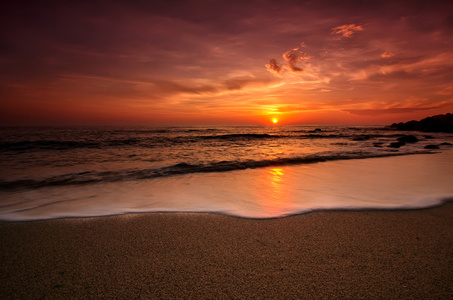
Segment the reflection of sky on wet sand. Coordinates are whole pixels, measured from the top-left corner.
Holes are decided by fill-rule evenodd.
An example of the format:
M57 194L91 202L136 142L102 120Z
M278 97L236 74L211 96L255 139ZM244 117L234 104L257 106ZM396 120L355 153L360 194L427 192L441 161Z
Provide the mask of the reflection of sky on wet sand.
M269 187L269 193L267 196L263 197L263 201L262 205L266 207L270 210L277 210L288 203L288 200L285 194L286 190L285 173L283 168L274 168L270 169L262 169L268 176L268 178L264 177L263 179L265 180L264 184L268 183Z
M62 188L49 188L8 195L2 198L3 203L23 203L0 208L0 219L16 220L78 216L93 216L140 212L168 211L173 212L212 212L251 218L267 218L278 217L321 209L418 208L439 204L442 199L448 198L453 199L453 151L445 151L445 153L356 160L335 161L294 166L287 166L214 173L205 173L138 181L121 182L99 185L87 185L84 189L74 186ZM50 205L45 203L56 202Z
M365 160L337 161L296 166L288 166L251 170L248 177L252 176L254 185L248 187L247 180L243 181L236 186L239 190L242 186L244 190L253 189L252 193L256 198L257 211L261 210L264 215L271 216L278 216L320 209L397 208L421 207L436 204L435 200L444 197L450 198L453 194L453 175L449 168L453 167L453 158L452 153L447 152L441 154L369 159Z

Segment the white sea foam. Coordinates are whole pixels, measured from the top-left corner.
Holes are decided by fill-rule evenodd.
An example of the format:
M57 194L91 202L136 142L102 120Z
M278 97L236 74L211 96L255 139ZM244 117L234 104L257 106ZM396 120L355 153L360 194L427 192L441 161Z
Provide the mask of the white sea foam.
M224 172L200 173L133 181L110 182L94 184L58 186L1 194L0 220L29 220L74 217L98 216L145 212L210 212L248 218L274 218L326 209L410 209L434 206L453 198L453 150L446 150L441 153L379 158L334 161L292 166L280 166Z

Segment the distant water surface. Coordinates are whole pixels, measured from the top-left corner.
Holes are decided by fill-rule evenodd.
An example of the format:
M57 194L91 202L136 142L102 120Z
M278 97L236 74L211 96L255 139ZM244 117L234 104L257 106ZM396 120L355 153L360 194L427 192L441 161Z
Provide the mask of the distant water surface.
M95 216L137 212L172 211L216 212L244 217L261 218L277 217L300 213L315 209L344 208L396 208L429 206L453 195L453 191L449 190L453 168L451 146L440 144L453 142L453 135L440 133L409 133L368 126L355 127L341 126L318 127L297 126L201 127L139 128L135 127L69 128L2 128L0 146L0 220L22 220L77 216ZM396 148L387 147L398 138L408 134L415 134L419 141ZM374 165L353 169L357 162L352 159L362 159ZM378 162L389 161L378 157L391 157L394 167L383 168ZM417 183L411 179L412 193L405 184L410 176L424 179ZM441 145L439 150L424 150L427 144ZM391 177L391 187L380 184ZM288 201L292 204L278 205L279 201ZM270 205L276 209L264 209Z

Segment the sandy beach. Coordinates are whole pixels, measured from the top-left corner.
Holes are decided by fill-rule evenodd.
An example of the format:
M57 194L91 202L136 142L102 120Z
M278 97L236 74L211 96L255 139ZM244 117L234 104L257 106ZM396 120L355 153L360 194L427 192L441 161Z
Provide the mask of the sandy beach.
M152 298L250 298L297 298L438 299L453 298L453 202L436 208L402 211L323 211L279 219L253 220L212 214L166 213L139 214L97 218L66 219L26 222L0 222L1 283L0 299L119 298L123 299Z

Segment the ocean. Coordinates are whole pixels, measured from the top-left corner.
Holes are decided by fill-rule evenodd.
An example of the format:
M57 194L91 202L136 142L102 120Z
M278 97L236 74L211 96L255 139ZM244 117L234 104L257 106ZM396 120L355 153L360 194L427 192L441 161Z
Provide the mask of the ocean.
M378 126L220 126L198 127L51 127L0 128L0 220L20 221L72 217L86 217L148 212L209 212L247 218L270 218L283 217L321 209L403 209L428 207L453 199L453 134L394 131ZM388 147L405 136L406 143ZM428 145L436 145L439 149L424 149ZM417 140L406 139L409 135L415 136Z

